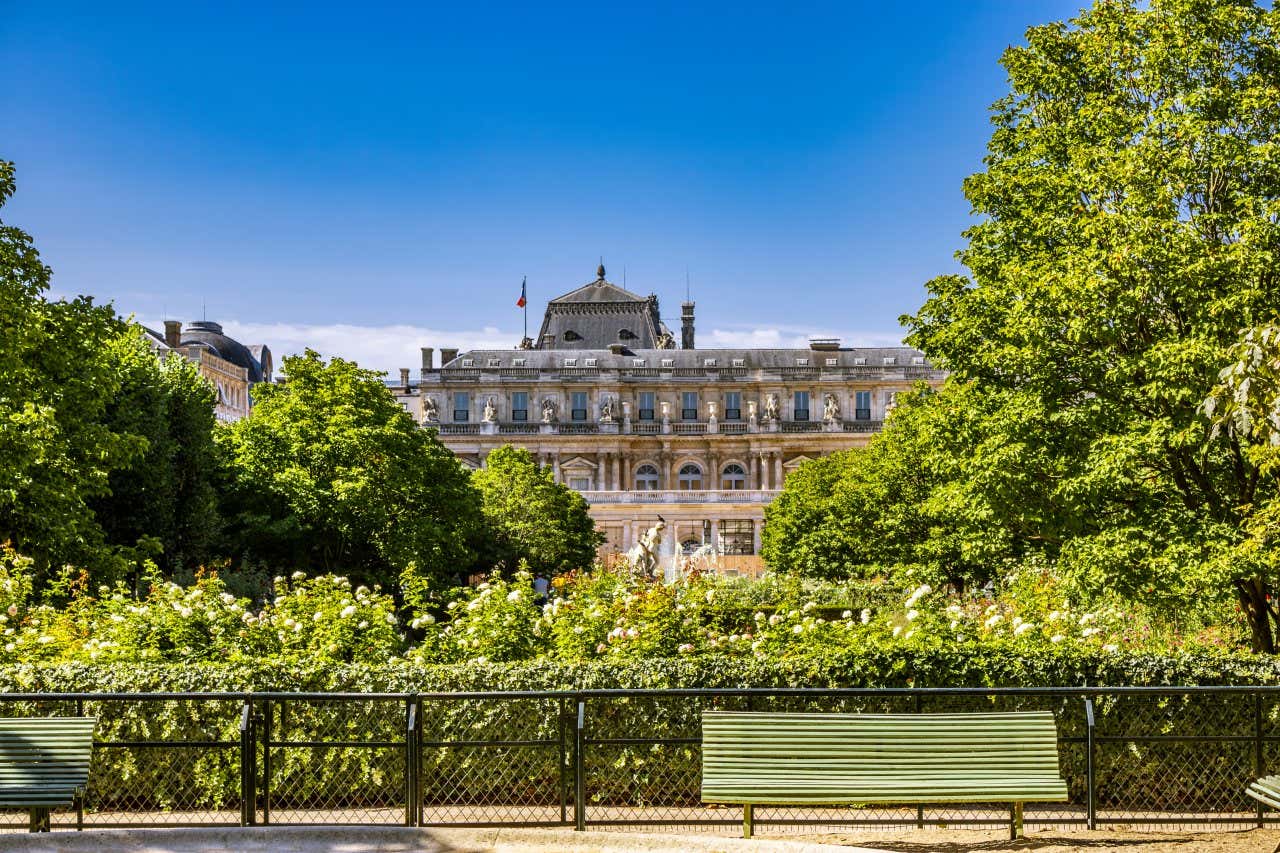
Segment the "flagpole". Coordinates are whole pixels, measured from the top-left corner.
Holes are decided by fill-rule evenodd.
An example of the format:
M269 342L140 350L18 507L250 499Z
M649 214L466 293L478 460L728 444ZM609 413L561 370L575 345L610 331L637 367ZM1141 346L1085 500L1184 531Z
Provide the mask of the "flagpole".
M528 339L527 328L527 295L526 291L527 285L527 275L522 282L522 299L525 303L522 307L523 319L523 338Z

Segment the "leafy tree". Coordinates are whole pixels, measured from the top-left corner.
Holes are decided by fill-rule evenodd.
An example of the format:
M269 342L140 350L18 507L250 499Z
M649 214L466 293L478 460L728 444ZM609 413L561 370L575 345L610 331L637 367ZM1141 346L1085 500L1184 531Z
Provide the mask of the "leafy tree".
M1041 547L1084 585L1157 596L1169 584L1219 597L1229 588L1231 567L1211 556L1274 489L1234 432L1216 431L1199 410L1241 329L1275 317L1280 295L1280 12L1246 0L1100 0L1070 23L1029 29L1026 44L1004 53L1012 92L996 104L985 170L966 179L964 191L980 221L966 232L967 246L958 254L970 276L944 276L929 282L930 299L908 323L911 343L922 348L959 383L974 382L996 411L973 446L974 465L963 477L988 493L1014 495L1025 482L1024 501L993 503L998 523L1028 547ZM1023 450L1040 462L1023 467Z
M428 431L421 430L392 397L377 374L337 357L326 363L312 350L284 359L285 384L257 386L251 416L218 431L218 443L225 453L229 479L223 513L228 520L228 543L248 557L282 568L307 567L348 572L367 582L392 584L404 570L416 581L459 574L473 565L473 546L480 524L479 497L457 459Z
M553 481L550 469L539 466L527 450L504 445L488 454L485 468L473 473L472 480L481 496L486 531L483 555L491 565L502 565L512 569L525 560L531 570L549 575L584 569L594 562L597 548L604 540L589 515L587 502L575 491Z
M103 534L89 502L110 493L110 475L140 457L147 443L142 436L115 430L106 420L106 410L122 385L118 370L104 354L126 328L109 306L95 306L89 296L51 303L43 297L52 276L26 233L0 221L0 541L7 540L35 560L37 576L45 578L50 566L73 562L109 572L110 554L104 550ZM15 189L13 164L0 160L0 207L10 198Z
M217 457L213 439L215 391L193 363L176 355L160 361L139 326L132 326L106 348L105 355L116 368L121 380L119 391L104 413L105 422L116 432L145 438L145 452L108 476L110 493L91 502L109 543L125 549L142 544L141 551L149 552L148 544L153 544L157 563L170 575L180 568L193 569L208 558L218 524L217 496L214 487Z

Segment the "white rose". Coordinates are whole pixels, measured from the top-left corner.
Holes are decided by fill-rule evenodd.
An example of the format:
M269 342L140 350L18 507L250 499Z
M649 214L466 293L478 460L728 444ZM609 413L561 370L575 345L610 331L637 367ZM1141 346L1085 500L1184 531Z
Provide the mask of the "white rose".
M292 573L291 578L295 581L300 581L306 579L306 573L302 571L296 571Z

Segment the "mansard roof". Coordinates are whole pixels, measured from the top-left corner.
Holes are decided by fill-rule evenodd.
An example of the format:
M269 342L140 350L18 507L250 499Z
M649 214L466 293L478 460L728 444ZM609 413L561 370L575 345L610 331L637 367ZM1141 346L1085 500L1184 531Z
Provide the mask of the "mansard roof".
M565 366L565 359L576 359L575 367L587 367L586 359L595 359L594 367L606 370L635 368L641 359L649 368L722 368L775 369L805 366L820 369L827 367L884 367L888 358L895 367L931 367L921 351L908 347L876 347L817 350L796 347L763 349L743 348L721 349L625 349L619 353L606 349L580 349L532 350L512 349L467 351L443 366L453 368L468 366L485 369L491 360L497 360L495 367L504 368L516 366L544 370L558 369ZM835 365L827 365L827 359L835 359ZM471 365L463 365L464 360L471 360Z
M661 336L670 332L660 320L657 296L642 297L606 280L604 266L599 265L595 280L548 302L539 336L533 343L538 350L561 349L601 349L615 343L647 348L657 347Z

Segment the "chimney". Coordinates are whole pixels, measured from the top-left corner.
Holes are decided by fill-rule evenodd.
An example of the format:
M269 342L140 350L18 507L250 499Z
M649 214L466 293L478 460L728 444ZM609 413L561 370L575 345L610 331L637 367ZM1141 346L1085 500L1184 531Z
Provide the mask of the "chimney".
M409 392L409 382L410 368L399 368L400 378L400 382L406 394Z
M441 365L444 367L457 358L459 350L456 348L447 348L441 347Z
M694 314L695 303L691 301L682 302L682 339L681 348L691 350L695 348L695 337Z
M181 321L175 320L164 320L164 341L167 346L175 349L180 346L182 325Z
M434 348L430 347L421 347L421 355L422 359L421 368L424 373L432 369L434 357Z

